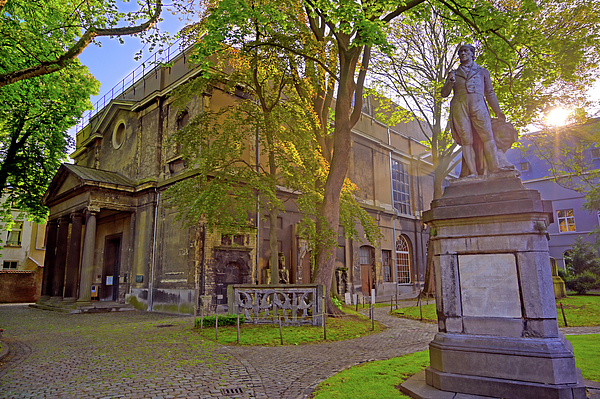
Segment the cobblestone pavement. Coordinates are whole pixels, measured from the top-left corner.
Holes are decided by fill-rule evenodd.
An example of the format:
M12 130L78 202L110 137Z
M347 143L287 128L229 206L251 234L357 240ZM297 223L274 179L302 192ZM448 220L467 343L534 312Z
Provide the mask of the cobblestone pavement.
M322 380L352 365L370 360L385 359L425 349L436 331L436 325L387 316L387 308L376 308L376 318L390 328L380 333L351 340L314 345L271 347L252 347L222 346L203 340L191 330L192 318L164 314L133 311L95 314L68 315L35 309L22 305L0 306L0 327L4 329L3 343L9 346L9 354L0 360L0 398L295 398L305 397ZM600 333L600 328L591 329L571 328L566 333Z

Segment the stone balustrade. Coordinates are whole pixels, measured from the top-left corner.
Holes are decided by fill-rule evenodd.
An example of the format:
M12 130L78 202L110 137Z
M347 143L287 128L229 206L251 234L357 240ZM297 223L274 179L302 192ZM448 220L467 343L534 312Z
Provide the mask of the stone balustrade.
M322 326L323 300L324 290L322 285L310 284L312 285L228 285L228 307L231 313L245 315L246 323L261 324L278 322L278 317L281 316L282 325L293 325L308 324L318 326Z

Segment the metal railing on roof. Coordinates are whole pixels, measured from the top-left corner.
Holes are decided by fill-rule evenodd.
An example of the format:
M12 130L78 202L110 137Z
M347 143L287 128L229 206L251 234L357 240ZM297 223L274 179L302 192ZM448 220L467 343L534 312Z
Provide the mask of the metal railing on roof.
M149 57L104 95L94 104L93 109L83 113L76 127L76 133L83 129L93 116L97 114L109 104L112 100L124 95L126 91L162 65L170 62L183 53L191 46L187 40L180 38L166 49L158 51Z

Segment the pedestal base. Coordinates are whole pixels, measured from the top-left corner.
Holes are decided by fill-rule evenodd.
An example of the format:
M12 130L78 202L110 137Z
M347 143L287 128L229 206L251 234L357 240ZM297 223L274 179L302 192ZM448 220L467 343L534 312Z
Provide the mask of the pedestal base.
M491 392L492 396L461 392L440 390L430 385L426 375L427 370L423 370L407 380L399 387L400 391L414 399L497 399L501 398L506 399L544 399L548 398L565 399L582 399L586 398L586 386L589 383L579 376L578 382L575 386L570 385L550 387L544 384L516 384L512 381L467 377L468 380L463 381L470 387L480 386L499 387L507 391L513 391L513 393L504 393L501 397L499 391Z
M425 384L443 392L509 399L586 399L585 387L579 380L571 344L559 335L546 228L554 220L551 202L542 200L538 191L525 189L519 179L509 173L495 175L461 179L451 182L440 199L433 201L431 210L424 213L423 219L432 229L433 264L436 283L436 302L439 332L430 345L430 366L425 373Z

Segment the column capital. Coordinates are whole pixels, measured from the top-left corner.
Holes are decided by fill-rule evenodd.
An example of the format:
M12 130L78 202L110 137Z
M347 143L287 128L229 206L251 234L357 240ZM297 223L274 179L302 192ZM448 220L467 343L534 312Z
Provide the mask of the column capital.
M77 211L70 214L71 221L72 220L78 218L83 218L84 216L82 211Z
M88 206L86 210L87 213L99 213L101 209L100 208L99 206L92 205L88 205Z

